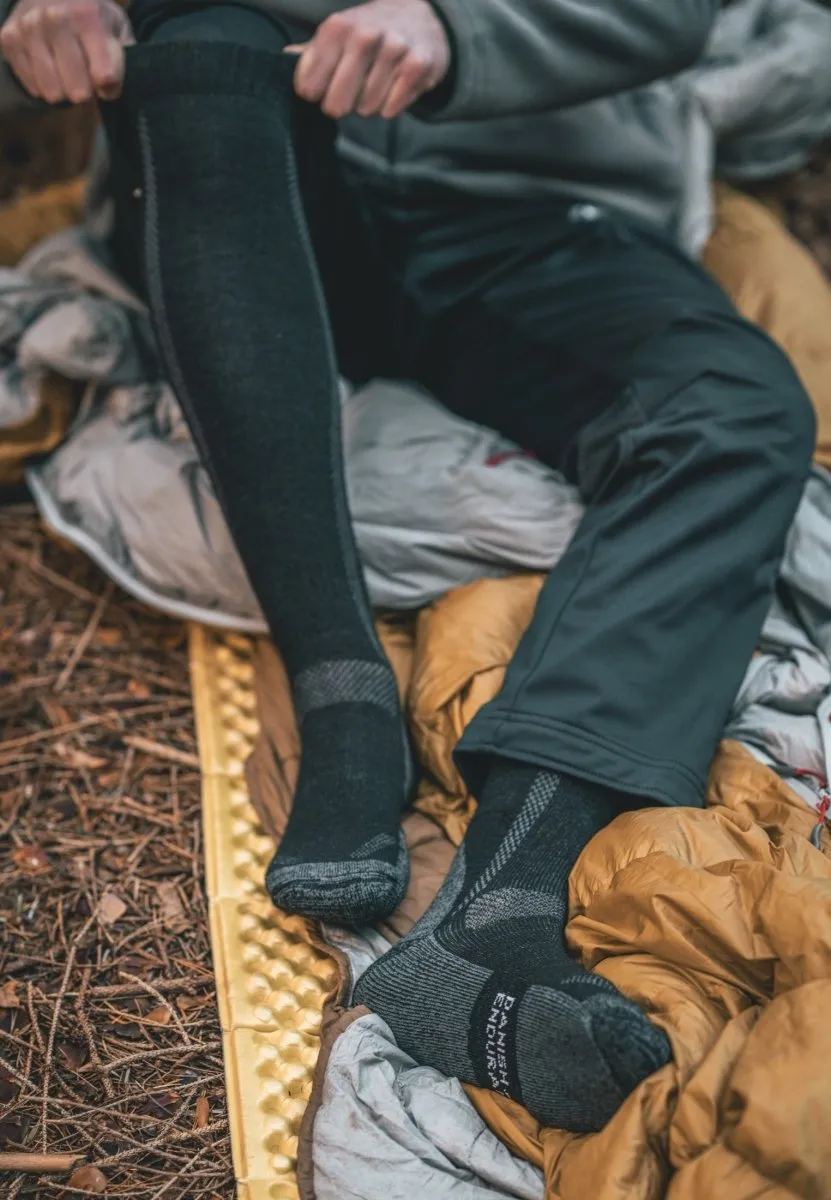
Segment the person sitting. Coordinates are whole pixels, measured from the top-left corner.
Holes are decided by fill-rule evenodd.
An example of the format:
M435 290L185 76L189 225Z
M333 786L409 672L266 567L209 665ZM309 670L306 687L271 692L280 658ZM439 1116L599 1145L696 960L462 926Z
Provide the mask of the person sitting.
M445 1073L513 1096L546 1123L581 1131L599 1128L640 1080L669 1060L668 1040L638 1007L570 958L565 942L569 872L587 842L624 810L649 804L700 805L713 752L769 605L783 546L811 462L813 410L788 360L677 245L682 114L672 96L647 84L676 75L699 58L719 5L708 0L373 0L345 9L327 0L136 0L127 14L112 0L19 0L1 30L8 86L52 103L100 98L109 143L114 253L124 275L147 300L165 364L290 677L303 746L293 813L267 876L271 896L282 909L329 921L362 924L390 914L405 893L409 866L398 824L414 779L396 683L376 635L351 530L341 460L338 372L357 383L378 375L415 380L455 414L493 428L564 473L582 491L588 510L563 558L552 572L497 698L478 713L458 744L457 759L479 807L445 884L422 922L359 980L354 997L385 1018L405 1052Z

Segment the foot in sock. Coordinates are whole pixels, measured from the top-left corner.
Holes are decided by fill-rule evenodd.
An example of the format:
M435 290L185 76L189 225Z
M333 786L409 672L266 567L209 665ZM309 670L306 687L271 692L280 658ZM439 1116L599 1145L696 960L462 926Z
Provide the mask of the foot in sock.
M352 533L343 480L338 381L326 311L295 172L296 104L292 86L293 63L280 53L282 36L266 18L247 9L221 7L198 19L178 16L166 41L165 22L155 28L150 42L129 48L122 97L103 109L111 141L134 150L136 179L124 178L118 193L140 213L143 279L166 373L175 388L256 594L287 668L301 723L302 761L292 816L266 880L275 903L291 912L347 923L365 923L391 913L405 893L409 867L398 823L408 795L409 754L392 671L377 640ZM334 153L329 129L307 153Z
M334 661L303 670L293 683L302 747L301 765L290 819L280 846L268 870L265 883L276 904L287 911L348 924L365 924L392 911L402 901L409 877L408 852L398 821L410 790L410 757L393 674L389 667L376 662ZM398 803L390 805L388 789L393 786Z
M469 832L432 907L411 932L357 981L354 998L387 1021L402 1048L416 1059L464 1081L496 1090L524 1104L542 1123L580 1132L600 1129L641 1080L670 1060L667 1037L605 979L584 970L569 957L564 942L570 870L588 840L629 804L611 790L551 771L501 762L491 770Z

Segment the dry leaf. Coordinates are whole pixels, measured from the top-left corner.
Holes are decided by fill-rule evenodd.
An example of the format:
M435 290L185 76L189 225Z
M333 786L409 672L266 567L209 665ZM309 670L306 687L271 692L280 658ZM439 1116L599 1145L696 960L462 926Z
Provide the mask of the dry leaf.
M57 1048L59 1053L65 1064L69 1067L76 1069L85 1064L88 1058L88 1052L86 1048L77 1043L66 1041L59 1041Z
M196 1107L194 1123L194 1128L199 1129L204 1128L209 1123L210 1115L210 1103L208 1099L204 1094L200 1094L196 1102Z
M23 873L29 875L38 874L48 869L50 865L49 859L43 849L36 845L22 845L15 848L12 854L12 860L15 866Z
M170 1090L160 1094L152 1095L147 1096L147 1109L153 1113L168 1116L172 1114L178 1106L181 1098L179 1092Z
M55 743L54 750L58 757L69 766L75 769L98 769L106 765L108 760L99 756L93 756L82 750L59 741Z
M71 718L66 708L55 701L50 699L43 699L40 703L53 727L58 727L70 723Z
M210 993L192 996L188 995L182 995L177 998L176 1003L181 1012L185 1014L192 1010L203 1006L213 998Z
M171 925L185 918L185 911L180 898L177 886L172 881L165 881L158 885L157 892L161 908L161 917L165 925Z
M114 646L120 644L122 640L122 634L119 629L111 627L100 627L95 633L93 639L93 643L104 646Z
M139 700L146 700L150 698L152 693L150 688L146 683L134 679L130 679L126 686L130 695Z
M97 912L99 919L103 924L108 925L113 923L119 919L127 910L127 906L123 900L114 892L109 891L104 893L99 902Z
M68 1186L80 1190L100 1194L106 1190L107 1184L107 1178L98 1168L92 1165L88 1165L75 1170L68 1181Z
M169 1024L171 1019L171 1011L167 1007L162 1005L154 1008L145 1014L145 1020L156 1025L165 1026Z
M5 1009L18 1008L22 1005L17 993L18 983L14 980L9 980L0 987L0 1007Z
M105 1033L120 1038L125 1038L131 1040L143 1040L142 1026L135 1022L124 1022L113 1020L103 1024L102 1028Z
M146 958L138 955L129 955L121 960L121 969L130 974L136 975L142 978L146 975L150 966Z

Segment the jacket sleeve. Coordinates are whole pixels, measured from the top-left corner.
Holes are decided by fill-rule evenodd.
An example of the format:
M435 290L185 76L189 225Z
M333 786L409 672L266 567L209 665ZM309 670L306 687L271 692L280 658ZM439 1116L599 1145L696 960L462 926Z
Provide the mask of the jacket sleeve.
M721 0L430 0L450 33L455 57L451 78L417 107L418 116L436 120L471 120L528 114L546 109L565 108L628 90L674 74L693 64L703 52Z
M450 79L417 106L418 116L443 120L470 120L524 114L554 108L564 108L631 89L659 78L669 76L694 63L703 49L721 0L430 0L449 31L455 53ZM313 26L335 11L351 6L354 0L251 0L253 7ZM0 113L42 104L27 94L6 63L0 59ZM15 0L0 0L0 27L5 22Z

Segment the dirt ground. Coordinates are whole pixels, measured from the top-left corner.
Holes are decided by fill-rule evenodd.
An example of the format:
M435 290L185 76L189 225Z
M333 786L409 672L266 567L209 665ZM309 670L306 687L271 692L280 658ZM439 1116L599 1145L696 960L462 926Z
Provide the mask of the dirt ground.
M10 1170L0 1173L0 1193L4 1199L102 1194L157 1200L230 1200L234 1193L203 878L199 780L184 628L127 599L78 554L49 540L29 507L0 510L0 1060L0 1151L79 1156L76 1165L53 1174Z

